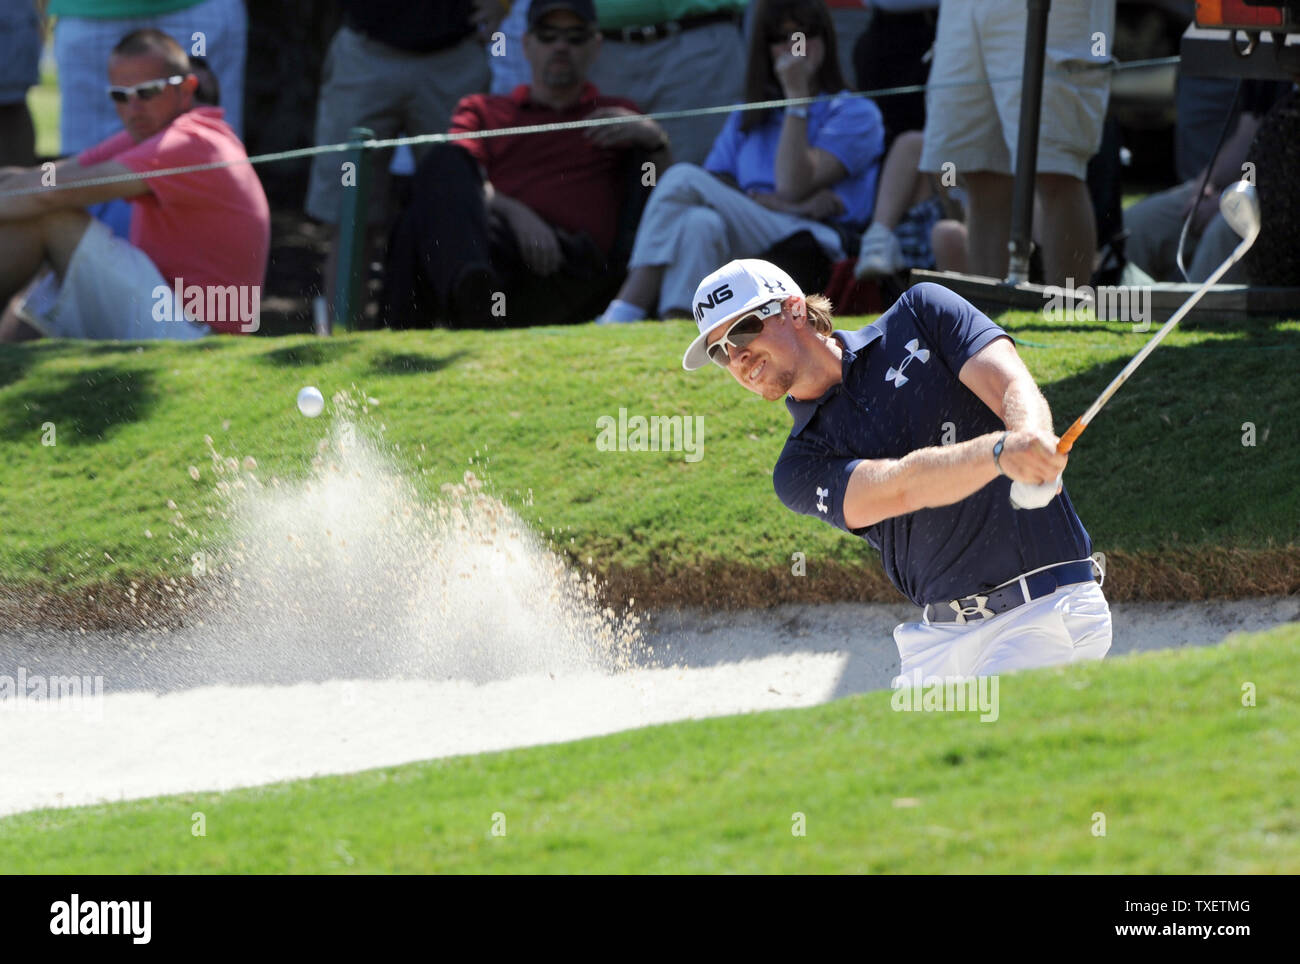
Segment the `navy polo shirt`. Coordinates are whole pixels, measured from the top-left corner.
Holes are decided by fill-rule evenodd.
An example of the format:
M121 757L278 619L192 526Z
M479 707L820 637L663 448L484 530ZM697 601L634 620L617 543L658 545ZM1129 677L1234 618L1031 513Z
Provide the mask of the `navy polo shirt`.
M964 597L993 588L1025 572L1055 563L1089 557L1092 543L1064 490L1043 509L1014 511L1009 504L1010 479L1000 476L969 497L949 506L919 510L852 530L844 522L844 496L851 473L861 460L903 457L914 450L1006 430L1001 420L957 376L966 361L1006 332L959 296L938 285L927 282L910 289L874 323L854 332L835 331L843 346L842 380L815 401L786 400L795 423L774 470L774 485L779 498L791 510L820 518L866 540L880 552L887 577L902 593L918 605Z

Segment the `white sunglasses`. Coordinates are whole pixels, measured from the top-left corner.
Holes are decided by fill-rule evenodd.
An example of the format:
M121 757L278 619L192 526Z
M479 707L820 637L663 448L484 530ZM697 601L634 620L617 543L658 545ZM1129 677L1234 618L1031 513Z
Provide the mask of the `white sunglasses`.
M186 77L180 75L143 82L132 86L107 86L107 92L114 102L123 104L128 102L133 95L143 101L147 101L162 93L167 87L182 84Z
M725 369L730 367L730 358L725 346L729 345L739 349L745 347L754 341L762 332L767 317L780 313L784 300L775 299L760 306L755 310L740 317L729 326L721 339L710 344L707 349L708 357L717 364Z

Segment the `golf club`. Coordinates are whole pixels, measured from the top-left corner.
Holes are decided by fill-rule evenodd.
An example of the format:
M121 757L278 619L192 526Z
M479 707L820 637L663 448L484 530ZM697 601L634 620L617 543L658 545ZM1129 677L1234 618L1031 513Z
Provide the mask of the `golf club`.
M1239 181L1224 190L1219 201L1220 212L1227 223L1242 239L1229 256L1191 295L1138 353L1111 382L1086 412L1077 419L1060 439L1057 446L1058 455L1070 453L1074 443L1110 399L1155 348L1197 303L1206 292L1240 259L1256 240L1260 230L1260 208L1254 185L1246 181ZM1059 477L1038 486L1014 481L1011 487L1011 502L1014 508L1039 508L1045 506L1054 496L1060 481Z

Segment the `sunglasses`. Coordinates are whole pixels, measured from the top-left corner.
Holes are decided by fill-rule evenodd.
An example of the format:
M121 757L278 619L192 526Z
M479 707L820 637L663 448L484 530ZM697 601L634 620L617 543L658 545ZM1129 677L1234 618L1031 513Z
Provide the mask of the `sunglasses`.
M593 32L586 28L569 28L565 29L549 27L539 27L534 31L534 35L538 42L545 45L553 44L562 39L568 46L579 47L584 45L593 37Z
M162 93L169 87L183 83L185 77L181 75L174 75L169 77L148 81L132 86L109 86L106 90L113 101L120 104L126 104L133 95L143 101L148 101Z
M783 301L774 300L759 307L757 311L743 316L729 326L722 338L708 346L707 353L710 359L724 369L729 369L731 360L725 346L730 345L738 349L746 347L760 336L763 330L766 318L780 312Z

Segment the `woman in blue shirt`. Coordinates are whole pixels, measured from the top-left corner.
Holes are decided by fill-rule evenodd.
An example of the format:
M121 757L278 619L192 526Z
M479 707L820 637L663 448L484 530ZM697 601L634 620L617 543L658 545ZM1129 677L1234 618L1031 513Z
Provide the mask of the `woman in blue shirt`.
M869 100L849 94L842 79L831 16L823 0L757 0L752 20L746 75L746 103L786 99L819 99L778 108L739 111L729 117L703 166L676 164L662 174L646 206L629 263L629 276L600 322L637 321L655 311L659 317L690 316L696 283L719 264L737 258L756 256L799 231L809 230L832 261L845 257L844 237L856 237L870 221L884 139L880 110Z

